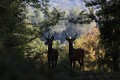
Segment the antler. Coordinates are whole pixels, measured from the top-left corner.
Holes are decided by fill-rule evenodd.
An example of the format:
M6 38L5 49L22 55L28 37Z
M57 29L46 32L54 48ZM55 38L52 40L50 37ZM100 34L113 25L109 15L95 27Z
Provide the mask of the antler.
M72 40L76 39L77 33L76 31L76 35L75 33L74 37L71 38Z
M65 32L66 38L69 38L67 34L66 35L66 30Z
M65 36L66 40L68 40L69 42L70 39L68 35L66 34L66 30L65 32L66 38Z
M48 38L50 38L50 32L48 35Z
M56 34L56 33L55 31L53 36L52 34L51 40L53 40Z
M45 36L43 37L47 40L50 39L50 32L47 37Z

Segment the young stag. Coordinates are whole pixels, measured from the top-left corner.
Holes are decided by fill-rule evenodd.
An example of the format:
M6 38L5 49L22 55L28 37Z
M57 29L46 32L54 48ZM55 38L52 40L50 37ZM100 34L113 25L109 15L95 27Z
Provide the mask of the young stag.
M75 63L77 60L80 66L80 70L83 65L84 55L84 50L80 48L74 49L73 46L73 42L76 38L77 34L77 32L74 37L70 38L67 36L66 31L65 34L66 38L65 36L66 39L69 43L69 52L68 56L69 54L70 64L70 68L74 68L75 67Z
M47 55L48 59L48 63L49 69L52 65L52 68L56 68L58 57L58 50L57 49L53 49L52 46L52 42L54 39L55 34L50 37L50 32L48 36L49 37L45 37L46 40L45 45L48 45L48 54Z

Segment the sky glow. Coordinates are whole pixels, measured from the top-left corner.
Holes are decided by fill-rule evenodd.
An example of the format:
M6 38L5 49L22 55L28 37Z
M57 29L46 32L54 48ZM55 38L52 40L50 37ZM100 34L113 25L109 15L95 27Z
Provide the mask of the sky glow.
M85 5L84 2L83 2L80 0L50 0L50 5L54 6L55 7L64 9L68 9L68 10L73 8L76 7L80 8L81 9L85 9Z

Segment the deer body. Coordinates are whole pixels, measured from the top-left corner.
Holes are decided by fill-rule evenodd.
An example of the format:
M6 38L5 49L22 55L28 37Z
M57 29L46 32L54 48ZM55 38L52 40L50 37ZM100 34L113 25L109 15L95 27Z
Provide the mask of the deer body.
M73 49L73 53L69 52L69 58L74 60L77 61L84 58L83 55L84 57L84 50L80 48L76 49Z
M58 58L58 53L57 49L52 49L50 52L48 49L48 55L47 56L49 60L54 61L55 59L55 62Z
M70 68L74 67L73 68L75 67L75 63L77 60L80 66L80 70L82 65L83 67L84 54L84 50L80 48L74 49L75 48L71 49L69 47L69 52L68 56L69 54L70 64ZM72 50L72 51L71 52L71 50Z
M49 48L48 47L48 51L47 58L48 56L48 61L49 69L51 65L53 65L51 66L56 68L58 57L58 50L57 49Z
M84 50L80 48L74 49L73 46L73 42L76 38L75 39L76 34L73 38L69 38L66 34L66 39L69 43L69 52L68 56L69 54L70 64L70 68L74 67L73 68L75 67L75 63L77 60L80 66L80 70L83 65L84 57Z
M48 37L48 38L45 37L47 41L46 40L45 44L48 45L48 52L47 56L48 60L48 63L49 69L52 65L52 68L56 68L58 57L58 50L57 49L53 49L52 46L52 41L54 40L54 36L50 37L52 38Z

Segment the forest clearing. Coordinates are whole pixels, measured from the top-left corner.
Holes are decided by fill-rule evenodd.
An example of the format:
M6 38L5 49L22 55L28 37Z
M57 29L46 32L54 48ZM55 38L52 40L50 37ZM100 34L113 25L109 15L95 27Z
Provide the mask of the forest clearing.
M0 80L119 80L120 74L120 17L120 9L119 11L120 4L120 0L0 0Z

